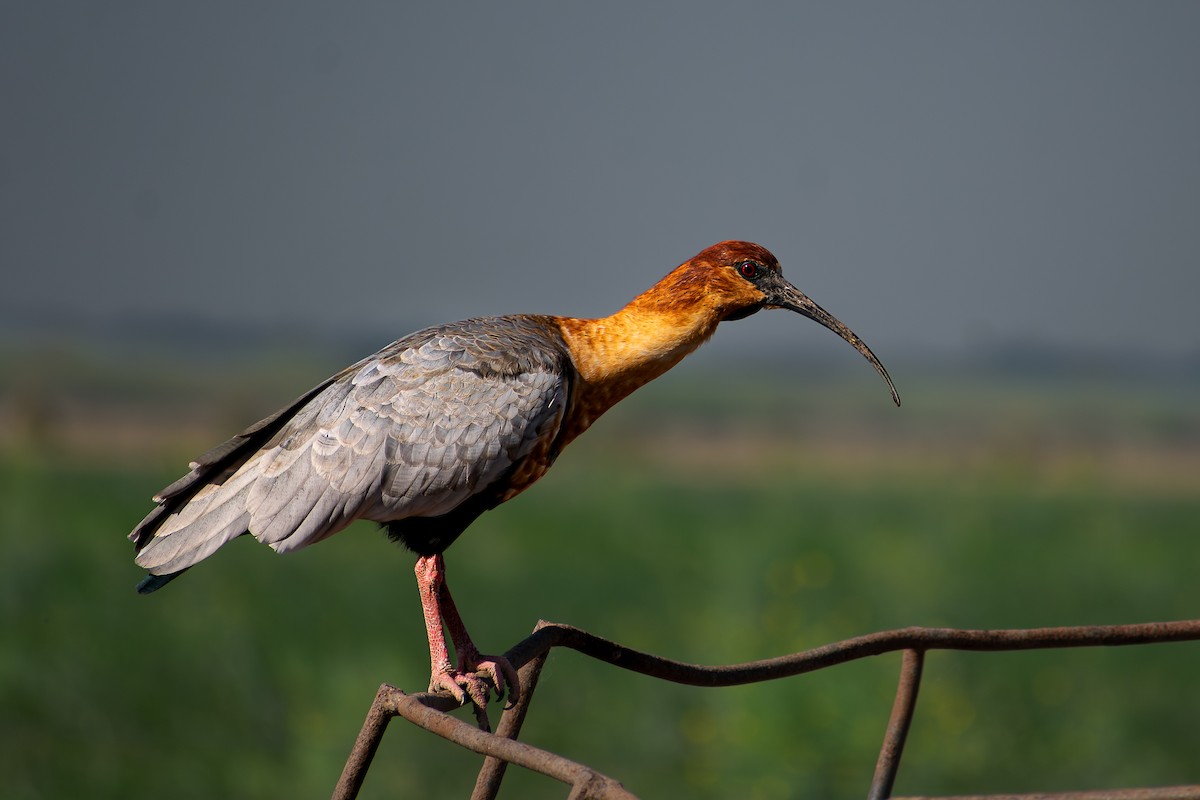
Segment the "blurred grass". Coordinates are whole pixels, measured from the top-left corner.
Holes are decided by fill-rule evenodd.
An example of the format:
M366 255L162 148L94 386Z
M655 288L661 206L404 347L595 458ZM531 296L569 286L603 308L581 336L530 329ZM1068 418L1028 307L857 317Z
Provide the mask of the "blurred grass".
M1059 385L981 379L970 384L907 373L904 410L888 409L882 387L854 377L809 385L693 374L642 390L574 445L540 486L482 518L448 554L451 585L478 643L499 652L527 634L539 617L564 622L664 656L704 663L729 663L777 655L876 630L912 625L1003 627L1134 622L1200 616L1196 386ZM233 395L197 388L209 374L141 379L142 390L110 378L61 388L47 377L5 386L9 423L0 456L0 785L6 798L326 796L330 791L379 682L421 690L429 667L410 558L366 524L289 558L240 540L157 595L138 598L126 533L149 508L147 497L178 474L187 457L297 394L308 384L246 370ZM551 657L523 738L611 774L645 797L853 797L865 794L895 688L900 656L886 656L768 685L717 690L667 686L562 652ZM1200 782L1196 766L1199 644L991 655L932 653L897 791L903 793L1031 791ZM478 761L399 722L385 738L362 797L468 795ZM513 769L503 797L563 797L558 784Z

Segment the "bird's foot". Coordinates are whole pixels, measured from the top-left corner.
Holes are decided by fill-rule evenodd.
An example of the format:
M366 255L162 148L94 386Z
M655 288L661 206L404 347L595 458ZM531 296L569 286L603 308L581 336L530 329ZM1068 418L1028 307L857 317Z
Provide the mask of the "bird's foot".
M507 689L509 707L520 698L520 683L516 671L507 659L497 656L476 654L460 662L459 668L455 669L448 664L432 673L429 691L433 692L446 691L462 705L469 700L475 708L482 727L487 728L487 719L484 713L491 691L495 691L497 699L503 698Z

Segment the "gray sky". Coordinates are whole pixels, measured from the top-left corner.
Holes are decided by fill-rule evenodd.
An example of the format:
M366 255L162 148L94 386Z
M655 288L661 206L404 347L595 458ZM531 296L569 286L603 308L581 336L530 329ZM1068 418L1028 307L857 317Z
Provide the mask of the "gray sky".
M789 278L862 335L879 352L959 352L978 343L1016 339L1080 348L1142 348L1168 355L1200 352L1200 2L642 3L303 4L299 3L4 3L0 15L0 252L4 280L0 314L47 308L101 323L123 315L200 315L322 330L405 333L416 325L487 313L540 311L588 316L608 313L704 246L725 238L755 239L777 253ZM775 314L732 325L719 335L737 347L783 337L843 347L810 323Z

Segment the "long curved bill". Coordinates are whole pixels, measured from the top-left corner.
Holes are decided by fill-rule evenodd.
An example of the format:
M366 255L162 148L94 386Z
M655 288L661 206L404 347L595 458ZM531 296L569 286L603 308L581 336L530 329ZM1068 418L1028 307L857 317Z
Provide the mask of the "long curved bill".
M866 344L849 328L782 277L778 277L775 285L771 287L765 304L767 308L781 308L794 311L815 321L832 331L849 343L867 359L887 383L896 406L900 406L901 402L895 387L886 369Z

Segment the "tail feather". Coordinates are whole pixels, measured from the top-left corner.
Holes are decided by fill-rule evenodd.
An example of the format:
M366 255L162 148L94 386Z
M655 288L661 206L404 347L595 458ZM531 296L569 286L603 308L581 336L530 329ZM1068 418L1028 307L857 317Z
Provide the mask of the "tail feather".
M188 505L166 518L137 554L135 561L138 565L154 572L166 574L178 572L204 559L228 542L247 532L250 515L246 502L251 485L259 475L253 460L225 484L205 486Z
M137 554L136 563L153 572L138 585L138 592L144 594L155 591L232 539L245 532L250 517L246 506L247 490L254 480L238 481L238 473L259 472L242 469L306 404L337 379L338 375L323 382L275 413L252 425L236 436L212 449L190 464L190 472L158 493L154 499L158 505L128 534Z
M137 585L136 590L138 594L149 594L154 592L161 588L185 572L186 569L164 575L159 575L147 574Z

